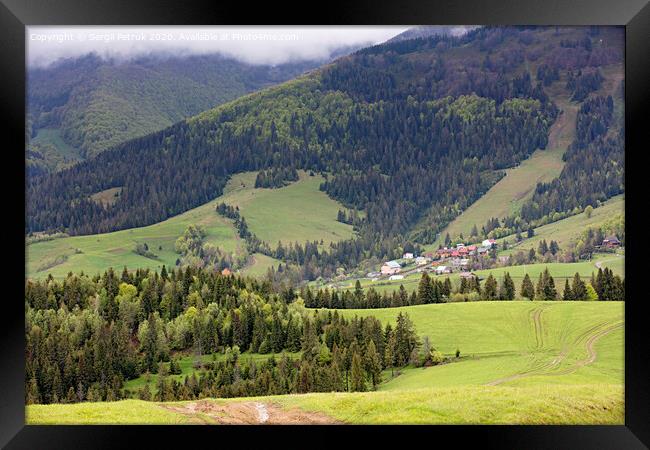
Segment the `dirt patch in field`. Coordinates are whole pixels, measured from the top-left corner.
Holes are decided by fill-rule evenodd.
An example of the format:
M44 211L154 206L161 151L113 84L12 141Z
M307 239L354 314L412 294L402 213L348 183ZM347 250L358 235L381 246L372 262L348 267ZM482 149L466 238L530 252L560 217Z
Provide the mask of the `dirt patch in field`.
M278 405L258 402L249 402L218 404L209 400L203 400L182 405L160 405L166 409L189 416L194 423L233 425L239 425L282 424L286 425L317 424L339 424L342 423L324 414L304 411L298 408L282 409Z

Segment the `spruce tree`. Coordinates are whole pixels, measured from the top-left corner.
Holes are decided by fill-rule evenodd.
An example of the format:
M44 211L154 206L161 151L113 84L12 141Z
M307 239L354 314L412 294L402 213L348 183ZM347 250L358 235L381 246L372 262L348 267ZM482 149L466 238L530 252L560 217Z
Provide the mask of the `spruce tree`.
M522 282L520 294L521 297L533 301L535 298L535 290L532 282L528 274L526 273Z
M382 367L379 355L377 352L376 347L373 341L369 339L364 357L364 365L365 369L369 376L374 390L381 381L381 373Z
M485 300L496 300L498 296L497 287L497 282L491 273L490 273L485 283L483 291L483 296Z
M515 296L515 291L516 293L514 282L508 272L505 272L501 287L501 293L500 298L503 300L514 300Z
M352 357L351 364L351 390L354 392L362 392L366 390L365 388L364 371L363 371L361 358L357 352L355 352Z
M571 288L568 279L565 280L565 285L563 293L563 300L573 300L575 299Z
M587 300L587 289L585 283L581 280L580 275L576 272L573 279L571 293L572 291L572 296L574 300Z
M417 295L419 304L425 304L432 303L432 296L431 281L429 276L427 273L423 273L420 281L418 286Z

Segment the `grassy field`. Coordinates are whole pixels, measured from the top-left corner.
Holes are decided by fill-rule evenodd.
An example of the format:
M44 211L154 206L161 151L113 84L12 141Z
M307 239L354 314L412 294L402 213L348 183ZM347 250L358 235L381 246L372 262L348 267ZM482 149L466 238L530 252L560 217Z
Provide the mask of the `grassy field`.
M280 241L287 242L323 241L325 244L352 237L352 226L336 221L338 209L346 209L318 189L324 179L319 175L309 176L300 170L300 180L282 188L274 189L254 189L256 172L240 174L234 177L221 200L228 204L239 206L241 214L245 217L250 229L261 239L267 242L273 247Z
M574 263L541 263L525 265L511 266L476 271L472 272L484 279L488 277L490 273L500 281L504 274L508 271L514 282L518 294L521 284L526 273L530 276L535 284L539 275L546 267L554 279L556 287L561 296L566 278L571 280L576 272L584 279L588 281L592 273L597 273L599 264L603 268L608 267L616 274L624 276L624 255L618 254L598 254L590 261ZM407 291L416 290L422 275L421 273L413 273L400 280L394 280L382 279L374 282L367 278L359 278L362 288L373 287L377 292L392 291L403 285ZM326 285L327 287L347 290L354 289L357 279L352 279ZM434 279L444 280L448 276L454 285L460 282L459 273L453 273L449 275L432 275Z
M223 196L182 214L149 226L95 235L67 237L31 244L26 247L27 273L29 277L44 278L50 273L55 277L63 277L70 271L82 271L93 274L111 267L119 269L123 267L160 269L162 265L173 266L179 256L174 249L174 243L189 224L199 224L204 226L207 232L206 241L214 244L227 252L236 253L243 251L244 246L230 220L221 217L215 211L216 204L223 201L230 204L239 206L251 230L274 247L280 239L284 242L314 240L327 242L352 237L352 226L336 222L337 212L343 207L318 189L323 177L317 176L311 177L302 173L299 181L281 189L254 189L255 173L248 172L233 176L226 187ZM277 263L271 258L260 255L253 255L252 266L245 269L252 275L264 275L268 267ZM137 254L133 251L138 243L146 243L157 258L148 258Z
M405 368L396 376L380 385L378 391L362 393L320 393L250 398L218 399L160 404L133 400L108 403L85 403L73 405L31 405L27 407L27 424L66 423L142 423L145 416L147 423L232 423L229 418L256 423L257 417L241 417L247 409L268 408L272 423L297 417L304 423L316 415L334 423L383 424L389 423L418 424L473 423L496 424L622 424L624 420L624 376L623 329L624 306L622 302L477 302L468 303L428 305L374 310L340 310L345 317L373 315L384 323L394 323L398 312L408 312L420 336L429 336L434 347L450 357L460 349L461 357L445 364L426 368ZM181 363L183 370L191 370L191 357Z
M408 391L385 391L361 393L319 393L251 398L201 400L208 404L235 407L253 402L278 407L288 412L299 410L304 418L310 413L325 414L338 422L356 424L620 424L624 423L623 387L610 385L577 385L551 386L506 387L498 386L485 387L467 386L455 388L431 388ZM192 411L197 402L190 401L165 404L135 400L124 400L118 402L84 403L70 405L31 405L27 407L26 420L27 424L140 424L145 416L147 424L218 424L222 418L199 412L182 413L171 410L170 407L185 407Z
M241 250L243 244L239 239L231 223L214 212L215 204L211 202L182 214L150 226L94 235L68 237L31 244L26 247L27 273L29 277L42 278L50 273L55 277L64 277L69 271L91 273L101 272L111 267L121 270L125 266L132 268L149 268L159 270L163 264L174 268L176 259L180 256L175 252L174 245L176 240L190 224L202 224L207 232L206 241L213 243L229 253ZM134 250L137 243L146 243L158 259L152 259L136 254ZM48 268L51 262L62 255L67 255L67 259L61 263Z
M531 248L537 249L539 242L545 239L547 243L551 240L556 240L561 248L565 248L576 240L584 230L590 227L596 227L601 225L613 217L620 214L624 214L624 195L620 195L610 199L599 207L594 209L590 218L584 213L579 214L536 228L534 236L523 240L515 246L515 234L496 240L501 245L505 239L509 242L509 249L500 252L499 255L507 255L520 250L528 250Z
M264 277L270 267L276 267L282 262L276 259L259 253L254 253L256 254L251 255L251 263L241 270L242 274L255 277Z
M79 150L66 143L61 136L61 132L59 129L43 128L38 130L37 135L29 142L32 144L38 144L51 145L64 160L77 161L82 159L82 157Z

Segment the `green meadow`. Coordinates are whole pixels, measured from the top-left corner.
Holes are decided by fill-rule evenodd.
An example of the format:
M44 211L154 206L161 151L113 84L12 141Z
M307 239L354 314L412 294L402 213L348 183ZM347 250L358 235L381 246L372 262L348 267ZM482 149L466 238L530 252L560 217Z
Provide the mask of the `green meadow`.
M274 247L279 241L288 242L322 241L326 244L352 237L352 226L336 221L338 211L345 208L318 189L324 178L319 175L310 176L301 170L299 181L277 189L254 189L256 172L250 172L234 176L221 200L228 204L238 206L250 229L262 240Z
M624 195L619 195L614 197L603 203L600 207L594 208L590 218L583 212L552 223L547 224L534 229L534 236L523 240L516 245L515 234L496 240L501 246L506 239L509 244L509 248L500 252L499 255L507 255L520 250L527 251L532 248L536 250L541 240L545 240L549 242L554 239L559 245L561 249L565 248L576 241L583 231L591 227L598 227L616 215L624 215Z
M149 226L94 235L65 237L26 245L27 273L29 277L43 278L50 274L58 278L64 277L71 271L94 274L105 270L110 267L120 269L124 267L160 269L162 265L175 266L178 255L174 249L175 241L191 223L204 226L207 233L206 241L211 243L230 253L238 254L244 251L244 242L239 238L231 220L219 216L215 211L216 205L222 201L239 207L251 230L274 248L278 241L289 242L312 240L329 242L352 237L352 227L336 220L338 210L344 208L318 189L323 179L320 175L310 176L301 171L299 181L278 189L254 189L255 171L234 175L224 190L224 194L212 201L177 216ZM264 275L269 267L278 264L276 260L256 253L250 257L251 265L243 270L252 275ZM156 258L148 258L137 254L133 251L138 243L146 243Z
M556 288L561 296L566 278L571 280L576 272L584 279L589 280L592 274L598 271L599 266L603 268L609 267L616 275L624 276L624 254L608 254L596 254L592 260L574 263L541 263L501 267L491 269L479 270L473 272L484 280L491 274L500 281L507 271L514 281L517 292L519 292L523 279L527 273L535 284L540 274L547 268L554 279ZM408 291L416 290L422 275L421 273L410 273L400 280L393 280L383 279L376 281L366 278L358 278L363 289L372 287L378 292L398 290L401 284ZM345 290L354 289L357 279L352 279L339 282L327 284L327 287ZM439 275L430 275L435 279L445 280L448 276L454 285L460 283L460 275L456 273ZM317 287L326 287L324 286L313 285Z
M444 364L423 368L408 367L398 370L392 378L388 375L377 391L361 393L317 393L249 398L219 399L165 403L130 400L106 403L84 403L68 405L27 405L26 419L28 424L111 424L142 423L144 416L147 423L164 424L179 423L219 423L230 407L237 409L255 404L287 412L324 415L337 422L360 424L622 424L624 420L624 375L623 302L532 302L514 301L440 304L370 310L339 310L345 317L373 315L384 323L394 323L398 312L406 312L415 324L419 337L428 336L433 346L450 359ZM195 408L199 402L226 408L220 415L205 414ZM182 371L189 373L192 369L190 356L181 361ZM461 351L459 359L454 356L457 349ZM259 359L269 355L254 355Z

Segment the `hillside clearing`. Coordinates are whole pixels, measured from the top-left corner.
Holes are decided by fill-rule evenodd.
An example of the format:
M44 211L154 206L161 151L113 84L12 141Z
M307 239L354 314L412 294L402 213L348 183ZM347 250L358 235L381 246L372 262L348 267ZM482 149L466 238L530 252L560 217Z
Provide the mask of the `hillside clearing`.
M522 250L527 251L532 248L537 250L540 241L545 240L549 242L554 239L559 245L561 250L573 244L576 240L587 228L600 226L615 216L620 214L624 214L624 195L620 195L611 198L600 206L594 209L590 218L584 213L577 214L555 222L544 225L534 229L534 236L531 238L527 238L516 244L515 235L508 236L496 240L501 247L505 239L509 244L509 248L500 252L499 255L507 255Z
M273 189L262 188L254 189L256 172L243 173L232 177L229 188L220 200L230 205L238 206L251 231L274 248L278 241L289 242L321 241L325 244L335 241L352 238L352 226L337 221L337 212L341 209L347 209L318 189L324 178L320 175L310 176L303 171L299 171L300 180L284 187Z
M27 275L33 278L43 278L50 274L58 278L64 277L71 271L94 274L110 268L119 269L124 267L160 270L163 264L173 268L180 255L175 252L174 245L176 240L190 224L203 225L207 233L206 241L232 254L239 254L244 251L245 244L239 237L230 220L220 216L215 211L216 205L221 202L239 206L251 230L273 247L281 240L286 243L298 241L315 240L326 243L352 237L352 226L336 221L338 209L345 209L318 189L323 179L320 175L310 176L301 171L300 180L288 186L277 189L254 189L255 171L234 175L227 185L223 195L205 204L177 216L149 226L93 235L66 237L26 245ZM243 269L254 276L265 276L267 268L278 263L272 258L257 254L252 256L252 266ZM137 254L133 251L138 243L146 243L156 259L148 258Z

